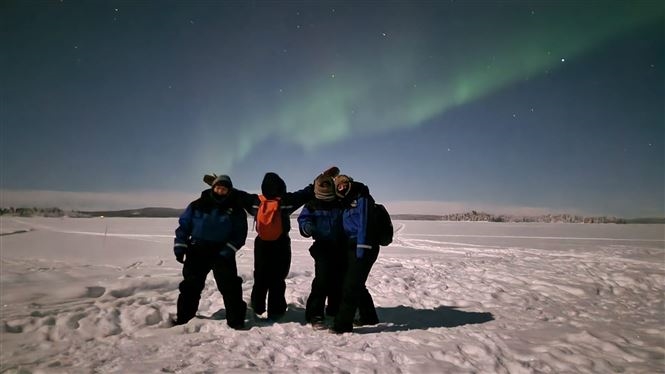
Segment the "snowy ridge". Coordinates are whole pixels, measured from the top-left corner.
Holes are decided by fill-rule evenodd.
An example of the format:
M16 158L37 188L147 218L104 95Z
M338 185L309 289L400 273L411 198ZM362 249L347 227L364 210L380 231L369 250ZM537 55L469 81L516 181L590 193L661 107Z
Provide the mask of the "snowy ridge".
M486 372L511 373L564 372L599 373L614 372L649 373L661 371L665 362L665 316L663 308L665 283L663 226L614 226L478 224L396 221L395 243L383 249L368 281L382 323L358 328L351 334L336 335L304 325L304 309L313 274L313 261L306 250L312 241L300 237L293 229L293 262L287 282L289 309L283 321L272 324L248 314L248 331L236 331L225 326L223 301L210 275L200 303L199 316L184 326L170 327L169 319L174 312L181 269L171 253L175 219L22 219L2 217L3 232L26 230L20 235L0 236L2 296L0 372L168 372L179 373L204 372L371 372L394 373ZM252 239L236 257L246 300L252 287Z

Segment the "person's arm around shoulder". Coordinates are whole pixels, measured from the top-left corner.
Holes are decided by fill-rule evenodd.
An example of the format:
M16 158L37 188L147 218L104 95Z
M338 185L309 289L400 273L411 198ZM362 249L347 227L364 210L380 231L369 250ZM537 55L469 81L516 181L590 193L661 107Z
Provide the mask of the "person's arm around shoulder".
M253 216L255 216L258 208L259 199L257 194L252 194L245 191L234 188L232 192L241 207Z
M300 190L293 192L287 192L286 197L291 205L290 214L309 201L314 198L314 189L313 184L309 184L309 185Z
M298 208L314 198L314 187L313 183L311 183L304 188L297 191L287 193L286 195L290 202L292 210L290 211L292 212L298 209ZM319 174L319 176L323 175L327 176L334 177L339 174L339 170L336 166L332 166Z

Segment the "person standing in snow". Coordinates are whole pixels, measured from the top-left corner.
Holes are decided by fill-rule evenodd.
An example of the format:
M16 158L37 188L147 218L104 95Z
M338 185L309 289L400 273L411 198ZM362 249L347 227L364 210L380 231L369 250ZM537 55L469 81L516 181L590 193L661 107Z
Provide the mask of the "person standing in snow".
M374 203L374 199L370 194L367 186L345 175L338 175L334 180L337 195L341 200L343 210L342 217L343 228L346 238L345 248L346 258L346 271L344 277L342 299L339 311L335 317L332 330L336 333L352 332L356 310L359 312L360 319L356 323L362 325L369 325L378 323L378 318L372 298L365 284L372 267L379 254L379 245L368 224Z
M307 203L303 208L298 218L300 234L304 237L312 237L314 241L309 250L315 265L315 273L306 305L305 320L317 329L324 328L325 315L335 316L339 309L342 292L342 283L346 259L343 243L345 242L342 224L342 211L340 203L336 196L333 178L328 175L321 175L314 180L314 190L315 198ZM326 298L329 303L326 308Z
M230 177L226 175L215 176L210 183L211 188L203 191L198 199L190 203L179 219L179 227L175 230L174 251L177 261L183 264L183 280L178 287L180 292L177 302L177 319L173 321L175 325L185 324L195 316L208 273L212 270L217 286L223 297L226 313L226 322L233 329L243 329L247 306L242 297L241 279L237 273L235 254L245 244L248 228L246 214L233 192L233 187Z
M276 173L268 171L264 176L261 185L261 196L257 194L251 194L241 190L235 190L244 209L256 218L261 208L262 200L278 200L279 213L281 224L281 234L275 239L269 240L261 238L258 232L254 242L254 282L250 298L251 308L255 314L260 315L267 311L267 319L277 321L285 314L287 307L285 295L286 289L286 278L290 270L291 258L291 240L289 234L291 228L290 215L313 197L313 188L311 184L300 190L293 192L287 192L286 182ZM323 173L331 173L335 175L339 172L339 168L332 166Z
M281 233L275 240L264 240L257 234L254 243L254 283L251 293L251 307L256 315L263 314L266 310L266 296L267 298L267 313L268 319L275 321L280 319L286 311L287 305L285 297L286 285L285 280L289 272L291 260L290 215L299 208L313 196L313 189L311 185L295 192L288 192L284 181L277 173L269 172L265 174L261 186L261 191L263 198L271 200L279 200L279 213L281 221ZM260 196L256 194L251 194L241 190L236 190L242 205L251 215L256 217L262 202Z

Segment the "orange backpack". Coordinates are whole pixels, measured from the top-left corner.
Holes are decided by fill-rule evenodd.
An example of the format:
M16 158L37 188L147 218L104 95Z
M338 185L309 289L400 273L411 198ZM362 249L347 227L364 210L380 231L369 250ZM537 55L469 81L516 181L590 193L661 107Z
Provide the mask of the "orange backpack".
M273 199L275 200L269 199L262 195L258 195L260 202L256 216L256 230L260 238L264 240L271 241L278 239L282 233L282 222L280 204L280 198Z

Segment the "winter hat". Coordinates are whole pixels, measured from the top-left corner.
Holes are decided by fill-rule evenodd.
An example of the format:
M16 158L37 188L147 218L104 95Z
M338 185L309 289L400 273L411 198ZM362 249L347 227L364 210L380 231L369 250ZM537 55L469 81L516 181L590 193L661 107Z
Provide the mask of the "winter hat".
M331 201L336 198L334 181L332 177L327 175L322 174L317 177L314 182L314 190L315 198L319 200L326 201Z
M227 175L220 175L215 177L211 184L213 187L218 184L230 189L233 188L232 182L229 176Z
M261 185L261 189L262 193L266 198L271 199L284 196L286 193L286 185L283 179L277 174L273 172L267 172L264 177Z
M341 174L334 178L335 188L336 193L339 197L343 197L347 195L351 188L352 183L353 179L349 176ZM338 186L345 183L348 185L345 190L340 191Z

